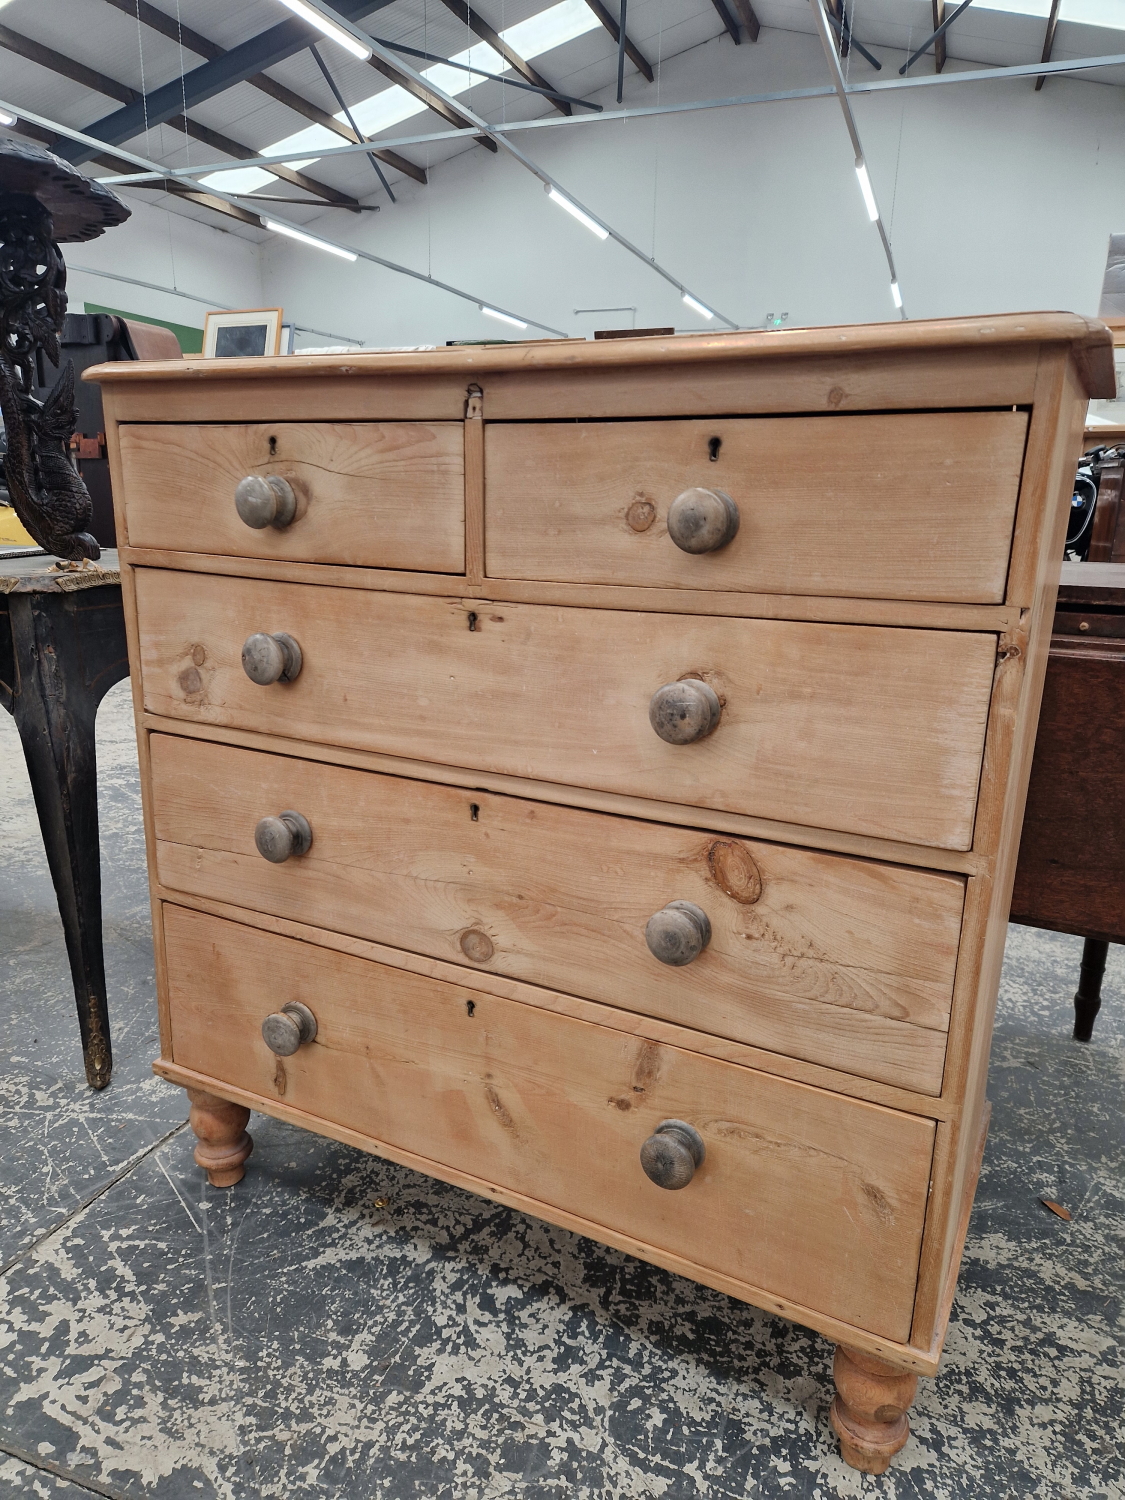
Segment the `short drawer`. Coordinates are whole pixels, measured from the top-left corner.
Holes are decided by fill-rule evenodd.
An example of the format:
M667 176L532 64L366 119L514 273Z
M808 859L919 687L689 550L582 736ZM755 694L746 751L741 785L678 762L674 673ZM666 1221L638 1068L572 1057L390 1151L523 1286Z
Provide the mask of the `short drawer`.
M152 713L560 783L955 849L969 848L996 650L995 635L534 606L453 600L141 569L136 572L144 701ZM708 736L690 744L667 744L651 727L650 703L655 691L684 677L706 680L722 703L720 721ZM258 632L289 634L301 647L304 665L295 681L258 686L241 669L242 643Z
M376 941L581 996L933 1096L940 1092L964 894L963 878L567 808L159 734L150 739L157 875L165 887ZM660 961L645 942L648 920L677 900L693 903L710 923L710 938L696 957L679 966ZM311 848L273 864L254 845L257 821L296 809L313 830Z
M123 494L128 540L133 547L458 574L464 571L464 431L461 423L278 423L270 424L210 425L124 425L120 430ZM247 476L277 476L289 484L296 502L295 518L284 527L247 525L236 507L236 487Z
M492 1186L533 1198L548 1220L557 1209L888 1338L905 1340L909 1333L934 1136L934 1123L581 1021L165 904L163 909L173 1057L176 1064L346 1128L477 1179L486 1194ZM703 1137L707 1155L686 1187L674 1192L651 1183L639 1163L640 1146L665 1118L688 1121ZM317 1021L316 1037L285 1058L273 1055L261 1037L262 1020L291 1001L309 1006Z
M1028 419L1023 411L562 423L499 423L486 426L486 569L490 577L791 594L963 602L1003 601ZM691 487L723 490L739 508L738 534L717 551L693 555L672 542L667 523L671 501Z

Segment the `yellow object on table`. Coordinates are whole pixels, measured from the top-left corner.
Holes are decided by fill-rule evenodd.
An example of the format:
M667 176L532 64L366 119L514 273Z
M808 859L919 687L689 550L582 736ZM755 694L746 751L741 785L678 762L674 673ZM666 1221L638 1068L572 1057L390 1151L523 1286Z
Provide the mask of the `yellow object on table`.
M6 505L0 505L0 544L35 546L35 542L19 520L14 509Z

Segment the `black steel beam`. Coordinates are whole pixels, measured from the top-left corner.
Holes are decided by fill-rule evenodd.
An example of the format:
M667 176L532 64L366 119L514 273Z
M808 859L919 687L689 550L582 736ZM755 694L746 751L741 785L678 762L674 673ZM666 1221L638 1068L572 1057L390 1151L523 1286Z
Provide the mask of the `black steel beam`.
M714 7L726 30L736 45L742 43L737 22L732 17L723 0L712 0Z
M757 42L760 32L760 23L752 4L750 0L733 0L734 7L743 26L751 42Z
M616 45L619 41L621 30L616 19L601 0L585 0L588 6L611 36ZM654 81L654 73L651 65L626 34L625 45L626 54L650 84Z
M83 128L85 132L111 145L124 143L157 124L169 122L173 117L307 48L314 37L309 26L298 19L283 22L215 58L151 91L145 98ZM342 16L353 21L387 6L392 0L338 0L337 9ZM57 153L77 166L96 156L95 148L75 142L60 144Z
M1047 23L1042 54L1040 61L1045 63L1051 60L1060 10L1060 0L1052 0L1051 7ZM1041 91L1046 80L1046 75L1040 75L1035 82L1035 91Z

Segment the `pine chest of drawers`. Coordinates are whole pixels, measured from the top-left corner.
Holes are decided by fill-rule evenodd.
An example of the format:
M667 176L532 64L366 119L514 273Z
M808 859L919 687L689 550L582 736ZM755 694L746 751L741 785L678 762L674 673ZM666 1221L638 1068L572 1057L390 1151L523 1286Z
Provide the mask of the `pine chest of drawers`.
M937 1372L983 1142L991 1024L1073 470L1088 396L1112 393L1109 334L1077 317L1056 314L898 326L326 357L101 367L137 712L156 939L163 1077L188 1088L200 1162L220 1187L242 1177L252 1108L327 1134L624 1249L819 1331L838 1344L832 1422L849 1463L879 1473L903 1444L917 1375Z

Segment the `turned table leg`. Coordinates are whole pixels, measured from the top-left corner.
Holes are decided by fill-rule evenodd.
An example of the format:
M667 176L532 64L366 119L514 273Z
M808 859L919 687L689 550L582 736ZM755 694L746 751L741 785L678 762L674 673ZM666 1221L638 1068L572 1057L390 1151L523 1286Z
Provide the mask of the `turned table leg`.
M918 1377L860 1351L838 1345L835 1352L833 1371L837 1392L830 1411L830 1422L841 1443L841 1454L847 1464L866 1473L881 1474L887 1469L893 1456L903 1448L909 1435L908 1409L916 1394Z
M1095 1019L1101 1007L1101 990L1107 962L1109 943L1102 940L1085 938L1081 963L1079 986L1074 998L1075 1017L1073 1035L1076 1040L1088 1042L1092 1039L1092 1031Z
M253 1150L253 1142L245 1128L249 1119L250 1110L201 1090L187 1089L191 1103L189 1122L198 1142L194 1155L195 1161L206 1170L211 1186L224 1188L233 1186L244 1177L244 1163Z
M13 714L22 743L48 861L62 920L77 1007L86 1076L91 1088L104 1089L110 1082L112 1063L102 936L101 879L94 718L105 691L129 673L119 584L106 584L71 593L58 592L58 582L47 578L38 592L9 594L5 601L5 639L0 642L0 670L10 642L10 664L0 677L12 676L11 685L0 679L0 702Z

